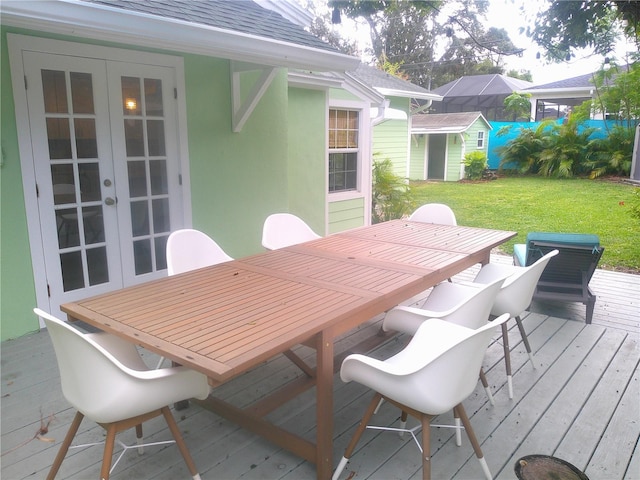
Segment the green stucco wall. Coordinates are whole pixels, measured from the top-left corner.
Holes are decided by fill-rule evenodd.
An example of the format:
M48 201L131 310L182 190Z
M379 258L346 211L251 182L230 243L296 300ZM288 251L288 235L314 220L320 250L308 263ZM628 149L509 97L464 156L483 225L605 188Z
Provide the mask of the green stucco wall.
M38 319L31 310L35 307L35 293L23 193L19 152L17 137L13 97L6 36L6 32L3 28L0 34L0 99L1 143L0 188L0 333L3 340L16 337L39 329Z
M410 171L409 178L412 180L425 180L425 144L428 137L425 135L411 135L410 152Z
M325 217L327 189L326 172L326 92L319 90L311 90L296 88L289 88L288 119L289 124L288 135L289 179L289 211L303 219L318 234L325 235Z
M188 139L193 227L209 233L232 257L240 257L263 251L260 244L263 221L271 212L292 211L304 217L321 234L325 216L325 103L324 92L289 89L286 70L280 70L239 134L232 131L230 61L193 55L179 55L184 57ZM36 303L26 220L6 38L7 30L29 35L28 32L2 27L1 74L2 166L0 170L1 227L0 248L1 273L0 280L0 316L2 341L38 330L38 322L32 310ZM249 91L258 73L243 73L242 92ZM75 41L79 39L56 36L52 38ZM296 123L290 124L289 114Z

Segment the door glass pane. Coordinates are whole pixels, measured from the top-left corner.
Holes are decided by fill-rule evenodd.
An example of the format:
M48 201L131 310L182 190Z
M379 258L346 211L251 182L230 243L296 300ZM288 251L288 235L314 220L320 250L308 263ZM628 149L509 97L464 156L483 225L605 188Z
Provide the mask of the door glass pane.
M165 154L164 122L160 120L148 120L147 123L148 145L149 156L164 156Z
M150 233L149 224L149 219L147 205L147 200L142 200L144 201L131 202L131 210L132 232L133 237L137 237L147 235Z
M122 95L123 101L123 112L125 116L137 115L141 115L141 101L140 82L139 78L133 77L122 77L121 80Z
M136 275L139 275L153 271L152 268L152 261L150 243L149 239L134 241L134 246L135 268Z
M84 282L81 251L73 251L75 252L64 253L60 255L61 266L63 281L63 288L65 292L82 288L84 288Z
M54 204L58 205L76 202L76 193L73 169L73 164L69 163L63 164L55 164L51 165L51 174L53 186Z
M153 215L154 233L170 232L169 211L169 201L166 197L162 199L155 199L152 201Z
M129 196L132 198L143 197L147 195L147 191L146 170L145 161L141 160L142 161L128 161L127 164L128 168L129 190Z
M149 162L150 164L150 171L151 191L152 195L163 195L168 193L168 184L166 160L153 160Z
M91 286L105 283L109 281L109 275L107 265L107 258L106 247L102 246L102 247L87 249L86 253L87 257L88 271L89 283Z
M70 80L72 96L72 102L73 112L76 114L93 114L94 112L93 94L92 85L92 75L87 73L70 72Z
M41 73L43 88L44 105L46 113L67 113L68 111L65 72L63 71L42 70Z
M136 157L145 156L144 147L143 124L142 120L126 119L124 121L124 125L126 148L126 153L127 157Z
M166 256L166 247L168 236L161 236L155 238L155 247L156 265L156 269L158 270L167 269Z
M96 130L95 125L95 120L91 118L84 118L74 120L76 142L77 158L98 158Z
M163 116L162 90L162 84L160 79L144 79L146 114L150 116Z
M105 241L104 222L101 205L95 205L97 206L84 207L82 210L82 216L85 239L86 244L101 243Z
M78 217L76 208L64 209L56 210L56 219L59 249L64 249L72 247L76 247L80 245L78 222Z
M96 161L89 163L82 163L78 165L79 178L81 194L81 202L90 202L101 201L102 197L101 195L100 178L99 165Z
M72 159L71 141L70 134L69 119L65 118L47 118L46 121L49 150L49 158L53 160L60 159Z

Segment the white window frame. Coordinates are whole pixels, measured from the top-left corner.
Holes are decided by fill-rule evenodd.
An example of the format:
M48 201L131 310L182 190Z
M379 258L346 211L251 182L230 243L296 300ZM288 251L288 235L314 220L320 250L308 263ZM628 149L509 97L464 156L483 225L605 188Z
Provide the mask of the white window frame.
M327 138L326 143L327 147L326 154L326 172L325 176L326 186L326 190L329 202L358 198L360 198L367 195L371 188L369 185L371 180L370 163L371 140L370 131L371 129L369 107L367 103L354 101L342 100L333 100L328 103L325 130ZM349 110L358 111L358 148L356 149L330 149L328 143L329 121L329 110ZM349 190L334 192L330 192L328 183L329 173L329 157L330 153L350 153L356 150L358 154L357 163L357 185L355 190Z
M485 136L485 132L481 130L477 132L477 148L484 148Z

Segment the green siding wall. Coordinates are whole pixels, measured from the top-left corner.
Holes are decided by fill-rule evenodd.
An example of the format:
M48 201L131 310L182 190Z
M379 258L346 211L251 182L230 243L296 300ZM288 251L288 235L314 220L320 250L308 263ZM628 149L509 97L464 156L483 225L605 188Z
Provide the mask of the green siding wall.
M363 216L364 206L364 198L357 198L355 199L331 202L329 205L329 234L335 233L349 229L364 226L365 224Z
M410 152L410 171L409 178L412 180L425 180L425 159L426 139L429 138L425 135L411 135Z
M387 120L373 127L373 149L372 149L374 161L379 160L390 159L394 167L394 173L402 177L407 177L407 162L409 157L408 142L408 134L409 124L408 120ZM409 99L392 97L390 100L390 108L401 110L408 114L409 110Z

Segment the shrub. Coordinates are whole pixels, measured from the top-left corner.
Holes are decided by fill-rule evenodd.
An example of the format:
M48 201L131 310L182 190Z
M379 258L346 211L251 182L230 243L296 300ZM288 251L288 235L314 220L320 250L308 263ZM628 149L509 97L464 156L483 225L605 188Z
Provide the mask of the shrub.
M403 178L398 176L393 173L393 166L389 158L381 161L374 161L373 168L372 205L372 223L378 223L393 219L401 218L413 211L416 204L413 192L408 183Z
M465 178L473 180L477 180L482 178L485 171L488 167L486 154L482 151L477 150L469 153L465 154L464 162L465 168Z

